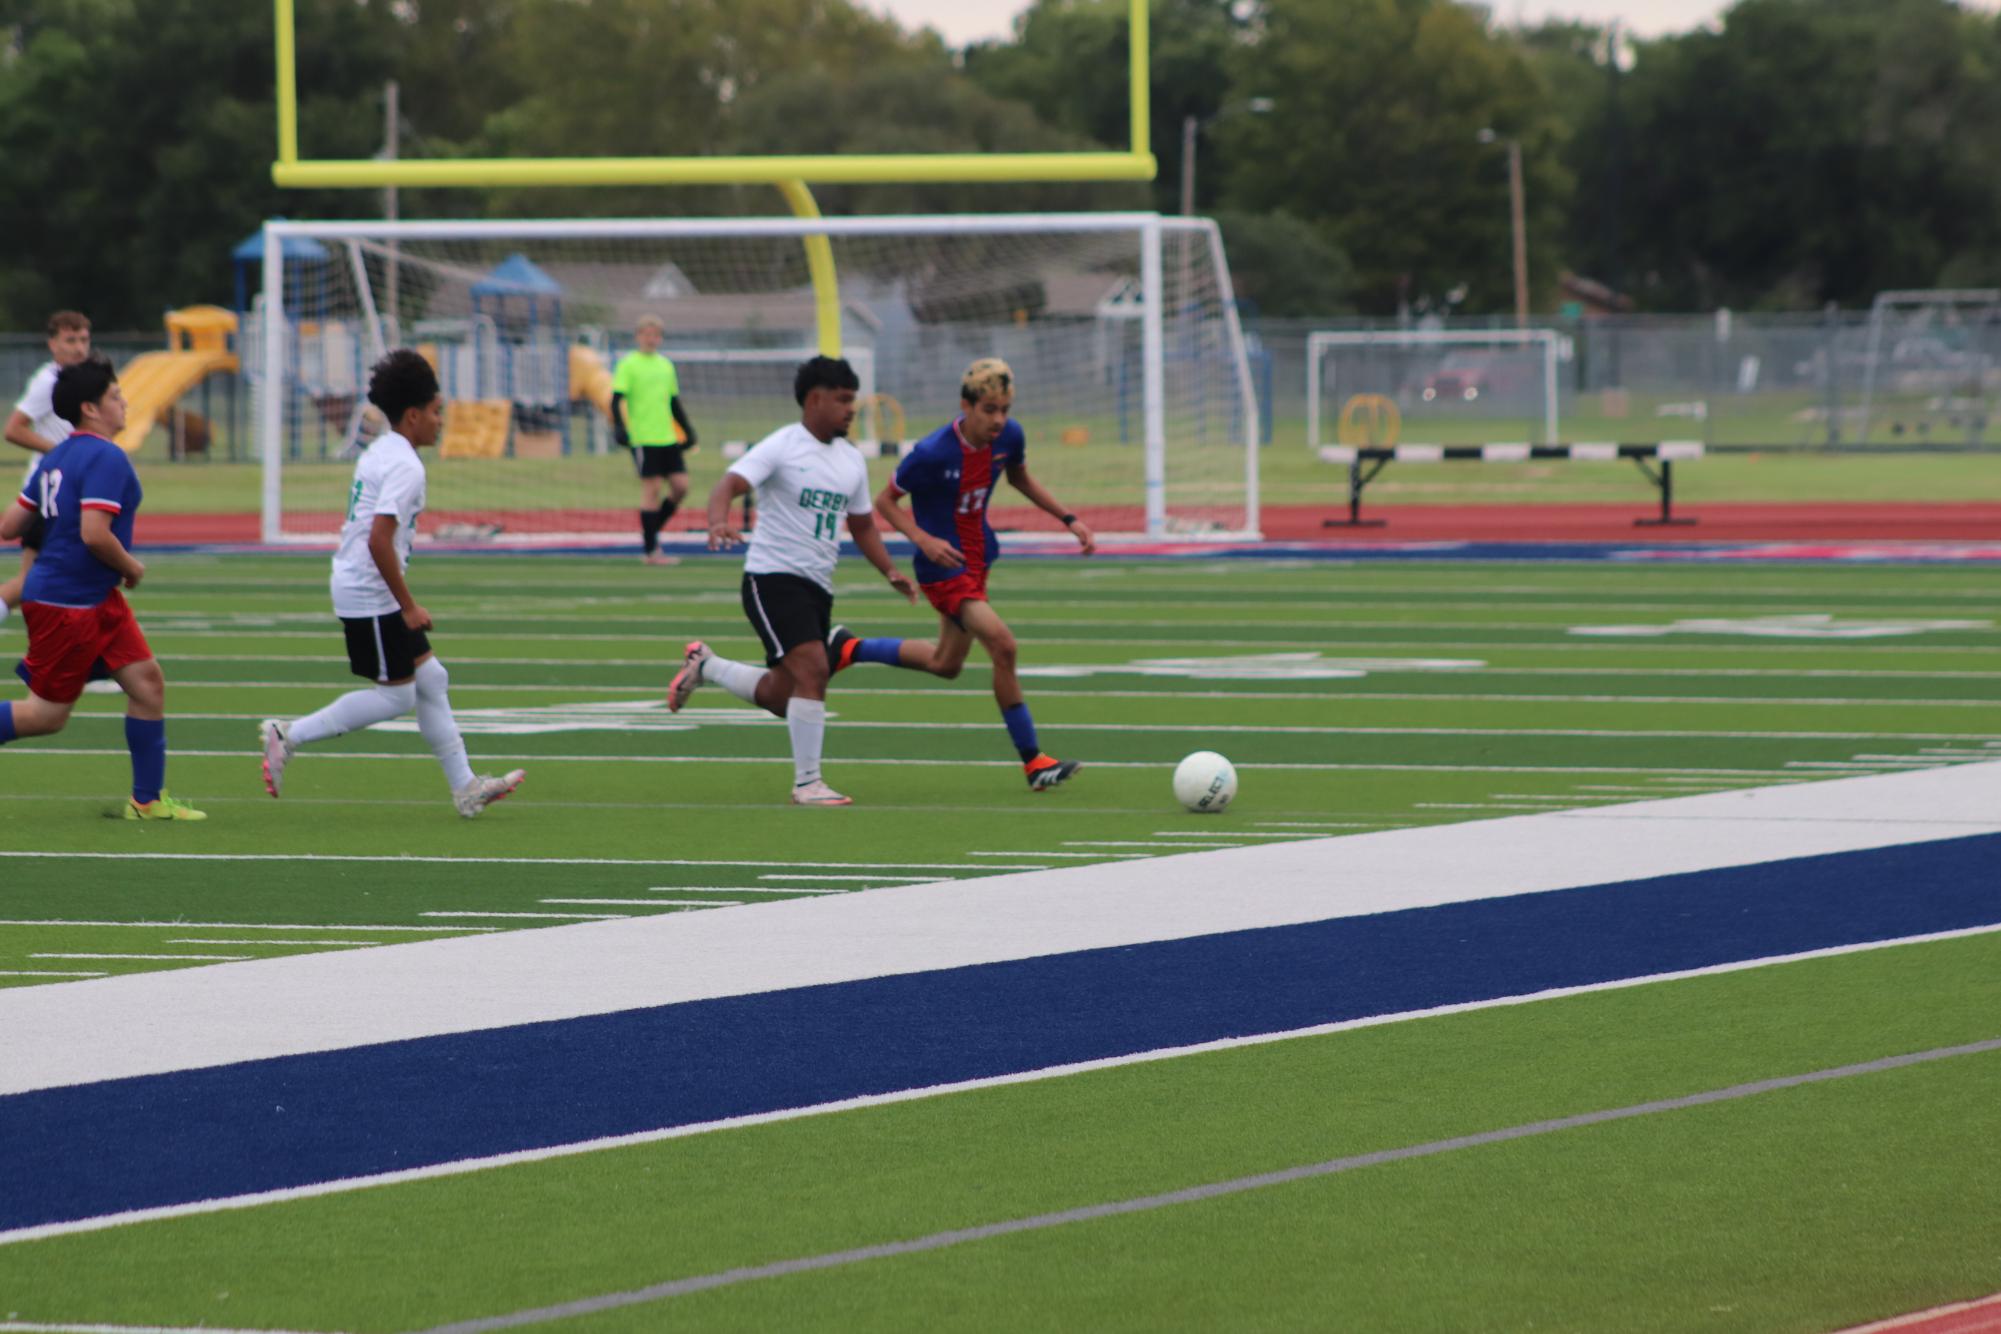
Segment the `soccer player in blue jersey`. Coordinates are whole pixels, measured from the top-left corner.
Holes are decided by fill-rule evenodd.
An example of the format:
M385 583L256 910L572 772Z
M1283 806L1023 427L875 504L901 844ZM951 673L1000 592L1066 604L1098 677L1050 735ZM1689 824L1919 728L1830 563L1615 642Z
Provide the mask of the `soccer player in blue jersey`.
M897 666L952 679L960 673L973 642L978 641L991 661L993 689L1007 732L1021 759L1030 791L1042 792L1062 784L1082 767L1080 761L1060 760L1043 752L1016 673L1018 647L1012 632L988 600L987 576L1000 551L997 538L987 519L989 500L1000 477L1069 530L1087 556L1095 551L1095 534L1027 472L1023 428L1010 418L1015 382L1009 366L997 358L975 360L961 379L961 416L922 439L900 463L894 478L875 498L876 513L919 549L914 565L920 587L940 615L937 641L857 637L837 626L829 639L829 654L835 672L861 661ZM900 503L907 495L912 505L907 512Z
M29 636L29 652L17 670L30 688L26 701L0 702L0 743L61 732L88 680L101 673L116 681L128 698L125 732L134 777L124 819L198 821L206 816L165 792L164 676L120 588L137 588L146 568L131 552L133 524L144 493L129 458L112 440L125 423L126 405L110 364L98 359L62 367L52 383L52 409L73 432L41 457L16 505L0 518L0 540L16 539L38 515L44 524L42 552L27 575L21 608Z

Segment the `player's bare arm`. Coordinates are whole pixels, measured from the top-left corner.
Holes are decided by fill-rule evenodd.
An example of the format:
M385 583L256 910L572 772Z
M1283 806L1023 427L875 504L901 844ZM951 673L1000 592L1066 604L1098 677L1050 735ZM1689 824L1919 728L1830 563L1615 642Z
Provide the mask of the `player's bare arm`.
M736 498L750 493L754 487L740 474L726 471L711 490L707 504L708 544L709 550L724 550L742 543L742 533L730 523L729 511Z
M11 413L6 423L4 437L7 442L36 453L48 453L54 446L34 430L32 420L17 407Z
M102 509L85 509L80 518L82 543L97 560L120 575L124 588L137 588L145 573L145 566L129 552L112 530L113 514ZM26 512L17 504L16 509Z
M4 514L0 514L0 541L11 541L19 538L26 529L36 511L17 501L8 505Z
M913 515L903 508L902 501L893 483L884 487L876 496L874 502L876 515L913 543L926 559L945 568L957 568L964 564L964 554L955 546L924 531L917 523Z
M369 553L388 590L398 603L405 624L411 631L426 631L432 628L433 622L427 610L417 603L408 587L396 550L395 543L398 522L394 515L376 514L373 519L368 540Z
M912 603L916 602L918 591L916 584L898 569L889 554L873 518L867 515L850 514L847 520L848 529L860 552L886 579L890 585Z
M1016 462L1007 467L1006 476L1010 484L1039 508L1061 522L1080 543L1081 554L1088 556L1095 553L1095 534L1088 525L1066 510L1052 494L1029 474L1025 463Z

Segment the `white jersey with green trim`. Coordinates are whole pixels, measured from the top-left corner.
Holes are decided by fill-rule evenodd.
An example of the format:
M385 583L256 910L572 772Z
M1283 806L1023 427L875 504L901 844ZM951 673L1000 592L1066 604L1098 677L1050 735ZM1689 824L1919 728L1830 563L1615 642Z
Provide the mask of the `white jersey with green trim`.
M417 520L425 505L427 475L415 449L406 438L393 430L372 441L357 462L340 543L332 563L331 592L336 616L347 618L374 617L398 611L400 607L377 567L368 544L376 515L394 516L397 522L394 546L400 570L407 568Z
M798 422L779 429L759 442L728 469L752 484L757 494L757 520L746 555L745 572L752 574L789 574L812 580L831 593L845 517L873 514L866 464L858 450L844 437L822 442Z

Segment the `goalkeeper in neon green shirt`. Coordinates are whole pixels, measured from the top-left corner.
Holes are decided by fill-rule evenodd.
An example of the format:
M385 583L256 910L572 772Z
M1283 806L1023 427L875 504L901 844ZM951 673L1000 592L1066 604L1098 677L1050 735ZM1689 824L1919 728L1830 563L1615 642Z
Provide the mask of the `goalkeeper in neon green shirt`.
M615 442L630 449L635 470L642 483L643 505L639 512L644 558L647 564L670 565L677 559L659 551L659 535L686 496L689 486L684 454L697 448L697 434L681 403L677 372L671 360L659 353L664 324L658 317L643 316L635 328L637 348L619 359L614 372L611 417ZM662 500L662 479L669 494Z

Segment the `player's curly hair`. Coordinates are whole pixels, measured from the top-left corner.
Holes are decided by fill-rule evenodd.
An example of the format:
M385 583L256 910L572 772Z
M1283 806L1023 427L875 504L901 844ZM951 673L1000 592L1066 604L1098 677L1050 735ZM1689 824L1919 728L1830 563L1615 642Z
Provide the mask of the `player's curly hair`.
M803 362L796 371L794 385L795 401L803 407L810 391L816 388L859 390L860 383L856 373L845 359L833 358L820 355Z
M52 409L56 415L74 427L81 425L81 409L84 404L100 403L117 378L111 362L102 356L95 354L83 361L59 370L52 387Z
M963 403L976 404L989 397L1010 397L1014 388L1014 376L1007 363L996 357L984 357L971 363L962 376L961 397Z
M367 399L384 413L392 430L397 427L406 411L426 406L439 395L440 389L436 373L430 363L418 352L405 348L390 352L371 368Z

